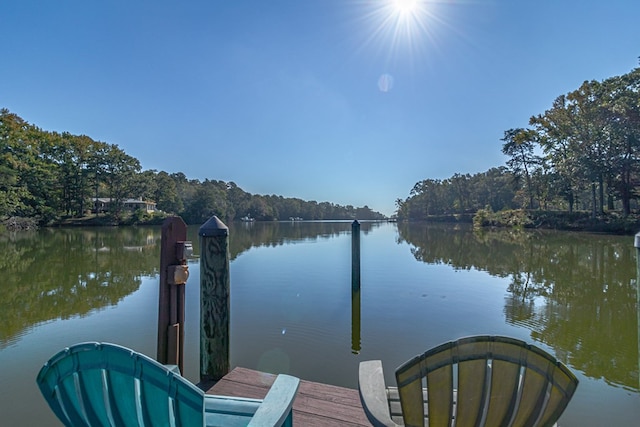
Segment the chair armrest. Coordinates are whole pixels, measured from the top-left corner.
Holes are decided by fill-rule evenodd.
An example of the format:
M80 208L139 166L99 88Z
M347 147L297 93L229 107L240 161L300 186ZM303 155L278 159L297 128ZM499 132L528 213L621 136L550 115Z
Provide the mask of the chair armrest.
M164 364L163 366L169 371L174 373L178 375L179 376L181 376L181 373L178 365L172 364Z
M358 385L361 402L365 413L370 422L376 427L394 427L398 425L391 419L389 408L382 364L381 360L362 361L359 366L359 383Z
M275 381L269 390L262 403L248 424L249 427L264 427L281 426L288 421L287 425L291 425L293 404L299 385L300 380L295 377L283 374L277 376Z

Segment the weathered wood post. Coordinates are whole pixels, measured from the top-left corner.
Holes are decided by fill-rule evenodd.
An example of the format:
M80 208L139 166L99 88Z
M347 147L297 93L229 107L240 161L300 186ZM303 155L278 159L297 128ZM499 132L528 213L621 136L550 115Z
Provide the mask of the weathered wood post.
M188 278L188 267L185 260L192 252L191 242L186 241L187 227L181 217L169 217L164 221L162 226L158 320L157 360L161 363L177 365L183 373L184 349L184 324L185 284Z
M352 224L352 289L360 290L360 223L355 219Z
M201 288L200 299L201 320L200 329L200 382L218 381L230 371L230 293L229 256L229 231L227 226L214 215L204 224L199 228L201 254L200 261L200 284Z

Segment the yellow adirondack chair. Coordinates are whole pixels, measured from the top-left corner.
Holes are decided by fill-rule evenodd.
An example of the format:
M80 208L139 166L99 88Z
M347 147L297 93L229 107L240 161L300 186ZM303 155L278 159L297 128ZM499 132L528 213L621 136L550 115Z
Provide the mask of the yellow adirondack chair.
M442 344L406 362L395 370L397 387L386 387L381 361L376 360L361 362L359 370L359 392L365 412L373 425L391 427L400 425L413 426L552 426L562 414L577 388L578 380L570 370L545 351L518 339L496 336L474 336Z

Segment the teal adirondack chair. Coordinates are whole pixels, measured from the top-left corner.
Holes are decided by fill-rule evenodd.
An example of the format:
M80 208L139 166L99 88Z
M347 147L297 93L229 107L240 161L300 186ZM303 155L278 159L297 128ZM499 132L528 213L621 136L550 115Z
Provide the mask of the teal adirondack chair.
M381 360L361 362L359 370L359 392L366 415L374 426L396 427L401 425L410 426L553 426L565 409L577 388L578 380L570 370L551 355L541 349L515 338L496 336L473 336L445 343L414 357L395 370L397 387L386 387Z
M292 406L299 384L298 378L282 374L278 376L264 399L256 399L208 395L180 375L176 366L163 365L144 355L118 345L106 343L89 342L74 345L57 353L43 366L38 375L37 382L44 397L57 417L67 426L251 426L255 427L280 426L292 426Z

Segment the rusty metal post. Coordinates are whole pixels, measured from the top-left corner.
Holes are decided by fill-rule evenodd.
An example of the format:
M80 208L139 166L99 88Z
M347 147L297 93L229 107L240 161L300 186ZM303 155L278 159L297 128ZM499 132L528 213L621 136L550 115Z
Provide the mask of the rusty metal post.
M229 372L230 368L230 286L229 263L229 231L227 226L214 215L204 224L199 228L201 254L200 261L200 309L201 313L200 336L200 382L217 381Z
M169 217L162 224L159 296L158 323L157 359L160 363L177 365L183 373L184 349L184 324L185 284L188 277L188 268L186 264L186 259L191 253L191 243L186 241L187 227L181 217Z

